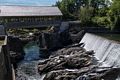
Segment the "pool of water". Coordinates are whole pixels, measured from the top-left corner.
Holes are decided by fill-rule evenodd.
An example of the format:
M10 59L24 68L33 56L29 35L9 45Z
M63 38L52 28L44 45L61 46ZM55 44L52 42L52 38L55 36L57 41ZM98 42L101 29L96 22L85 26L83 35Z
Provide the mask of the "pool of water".
M37 66L40 59L39 55L40 57L40 54L39 47L36 42L31 42L27 44L24 48L25 55L24 60L23 60L19 63L18 64L18 68L16 70L16 80L42 80L42 77L44 77L44 75L40 76L38 72Z
M24 52L26 53L24 57L24 61L31 61L40 59L39 54L40 56L39 47L36 42L31 42L27 44L24 48Z

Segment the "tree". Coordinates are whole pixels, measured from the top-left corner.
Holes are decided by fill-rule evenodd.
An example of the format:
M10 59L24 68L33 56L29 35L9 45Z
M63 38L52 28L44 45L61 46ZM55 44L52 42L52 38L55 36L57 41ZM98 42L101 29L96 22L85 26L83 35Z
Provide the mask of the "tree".
M58 6L60 10L61 10L63 14L63 18L66 19L71 19L72 18L73 20L74 16L74 13L76 9L75 8L75 0L63 0L60 2L59 0L56 4L56 6Z
M111 0L64 0L57 2L56 5L57 6L59 7L63 14L64 21L65 20L76 20L76 19L81 21L81 23L83 23L85 25L89 26L90 24L91 23L94 27L94 23L95 25L98 24L97 26L103 26L111 28L111 30L113 29L117 29L119 28L120 30L120 21L119 23L120 19L120 0L112 0L112 2L109 1Z
M120 0L113 0L113 2L111 6L110 7L110 11L109 9L108 16L110 17L111 25L111 27L110 25L111 29L120 29L120 21L119 23L120 19Z
M81 7L80 10L79 14L79 18L81 22L81 23L85 24L89 24L91 21L91 19L93 15L93 8L91 7Z

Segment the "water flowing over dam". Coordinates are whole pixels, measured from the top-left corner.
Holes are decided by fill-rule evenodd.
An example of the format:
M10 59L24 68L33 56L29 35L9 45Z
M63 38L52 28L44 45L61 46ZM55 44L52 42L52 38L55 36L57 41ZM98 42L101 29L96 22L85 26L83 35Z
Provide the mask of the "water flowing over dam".
M87 32L81 41L81 43L85 43L84 49L85 48L87 50L94 50L95 52L95 56L99 61L99 62L103 63L102 66L107 67L120 67L120 44L117 42L110 40L104 38L99 36L88 33Z
M107 39L93 34L88 33L87 32L83 38L80 43L85 43L84 49L85 48L87 50L94 50L95 54L95 56L97 59L99 63L98 65L101 67L107 67L116 68L120 68L120 46L119 42L117 42L110 40ZM118 75L116 79L110 79L113 80L120 80L120 72L116 74L112 74L116 76L117 75Z

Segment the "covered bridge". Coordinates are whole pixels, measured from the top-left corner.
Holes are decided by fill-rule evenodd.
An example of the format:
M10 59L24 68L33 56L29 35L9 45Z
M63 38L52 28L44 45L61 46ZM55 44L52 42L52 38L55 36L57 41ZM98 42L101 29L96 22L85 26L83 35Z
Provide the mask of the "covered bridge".
M58 7L42 6L0 6L0 25L4 25L7 28L32 28L37 27L52 26L60 26L62 18L62 14Z

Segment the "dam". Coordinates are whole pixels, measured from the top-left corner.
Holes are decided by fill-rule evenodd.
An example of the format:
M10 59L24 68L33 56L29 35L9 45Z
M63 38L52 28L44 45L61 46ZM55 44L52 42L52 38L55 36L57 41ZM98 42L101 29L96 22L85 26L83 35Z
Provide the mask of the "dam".
M101 66L108 67L120 67L120 46L119 42L117 42L110 40L104 38L93 34L88 33L87 32L81 41L81 43L85 43L84 49L85 48L87 50L94 50L95 52L95 56L99 61L101 64Z
M66 30L65 26L69 26L68 22L61 22L62 13L61 12L57 7L31 7L9 6L1 6L0 9L1 9L0 22L1 27L1 31L0 33L2 34L0 37L1 43L0 50L1 48L0 57L0 80L16 80L14 79L21 80L42 80L40 79L40 75L38 72L38 66L39 62L37 61L41 60L40 55L43 56L44 53L46 57L45 51L42 55L42 53L39 52L42 45L43 49L41 50L46 51L48 47L48 53L51 49L51 53L54 48L58 48L64 48L69 44L66 44L67 40L65 39L67 39L69 35L65 36L64 34L60 35L63 37L63 43L62 45L66 45L64 46L58 46L58 44L62 39L60 39L59 34L65 31ZM82 43L84 44L83 51L83 52L87 53L86 51L90 51L93 50L95 54L94 55L98 62L97 65L102 68L120 68L120 43L115 41L109 40L107 39L94 34L88 33L86 33L83 37L81 41L79 42L80 44ZM52 26L56 27L61 26L61 32L60 30L57 34L53 32L52 35L49 33L42 33L39 35L38 33L37 37L41 38L42 44L40 43L40 39L38 42L34 42L27 44L27 46L24 45L24 49L26 49L22 52L25 52L23 56L22 57L22 62L18 63L18 65L17 69L14 69L12 61L15 63L17 63L18 62L14 60L16 59L11 60L10 57L11 54L16 56L14 51L17 51L18 56L19 54L23 49L23 45L20 43L22 43L19 38L14 38L12 41L9 35L3 35L7 32L2 31L4 30L4 28L10 29L17 28L39 28L45 26ZM68 57L72 56L70 55L66 55L68 56L59 56L54 58L56 58L55 61L58 63L61 61L56 59L63 59L65 58L65 61L69 60L68 61L67 65L62 65L65 66L70 66L70 67L67 68L71 68L71 66L69 63L73 64L70 62ZM53 65L57 63L54 63L54 59L51 67L46 67L52 64L47 63L49 64L42 66L47 68L44 69L43 67L43 71L50 68L54 66L55 67L56 70L57 68L56 66L61 69L61 66L57 65ZM85 63L84 64L84 59L82 60L81 59L78 55L77 57L78 61L81 65L87 65L87 63ZM113 75L115 75L118 76L112 80L120 80L119 76L117 73ZM16 76L14 70L17 70L18 70L18 73L16 79L15 76ZM42 11L40 10L44 10L44 13L38 13L38 11ZM74 40L73 42L81 40L77 36L78 40ZM12 10L16 9L17 7L17 11L15 12ZM73 35L73 38L76 38L76 35ZM8 14L6 13L9 8L9 12ZM50 58L48 58L48 60L44 63L48 62ZM30 11L28 12L27 13L27 8ZM74 58L70 58L71 60L76 58L72 57ZM70 47L68 47L64 50L66 50ZM81 51L77 53L82 53L82 51ZM75 62L77 66L77 61L75 61ZM13 52L10 51L12 48ZM73 52L72 54L76 53L77 52ZM84 79L78 79L81 80L86 80ZM68 54L70 53L68 49ZM14 68L16 65L16 64L14 64ZM80 46L77 48L81 48ZM79 62L82 61L83 61L82 63ZM23 77L25 78L21 78L21 76ZM57 80L61 80L63 79L59 79ZM30 27L28 26L33 25ZM82 54L85 56L87 55ZM74 67L73 70L71 71L74 71ZM39 45L38 45L39 43L41 44ZM71 42L70 46L72 44ZM74 72L77 73L77 72L78 71ZM32 8L33 10L30 9ZM56 40L59 39L61 40ZM51 47L53 48L52 50ZM84 49L86 50L85 52ZM74 59L73 61L74 64ZM106 79L109 80L111 79Z

